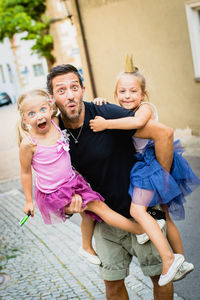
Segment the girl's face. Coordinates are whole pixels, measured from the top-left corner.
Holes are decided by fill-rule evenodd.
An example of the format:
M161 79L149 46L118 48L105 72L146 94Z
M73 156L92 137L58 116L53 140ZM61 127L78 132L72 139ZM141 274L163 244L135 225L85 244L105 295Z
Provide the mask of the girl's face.
M51 119L53 111L52 106L51 108L49 104L45 98L39 95L34 95L36 96L32 96L33 98L28 97L24 100L22 104L23 116L23 122L31 129L32 133L38 134L42 134L47 133L51 125Z
M126 74L125 74L118 80L116 92L118 101L121 107L128 109L133 110L139 105L144 98L145 95L142 91L140 81L134 75Z

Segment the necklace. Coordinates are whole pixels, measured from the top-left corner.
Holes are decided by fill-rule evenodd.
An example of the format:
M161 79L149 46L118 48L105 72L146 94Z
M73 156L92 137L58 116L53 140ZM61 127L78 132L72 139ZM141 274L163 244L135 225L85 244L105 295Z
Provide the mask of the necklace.
M78 142L78 140L81 134L83 127L83 123L81 127L79 130L78 134L76 138L74 136L68 128L67 130L72 138L73 138L76 145Z

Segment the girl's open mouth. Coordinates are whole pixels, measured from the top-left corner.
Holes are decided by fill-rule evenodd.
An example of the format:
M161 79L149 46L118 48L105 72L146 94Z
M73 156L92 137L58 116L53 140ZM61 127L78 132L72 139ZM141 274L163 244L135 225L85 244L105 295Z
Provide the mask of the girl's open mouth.
M46 125L46 122L44 122L39 124L38 123L38 127L41 129L45 129Z

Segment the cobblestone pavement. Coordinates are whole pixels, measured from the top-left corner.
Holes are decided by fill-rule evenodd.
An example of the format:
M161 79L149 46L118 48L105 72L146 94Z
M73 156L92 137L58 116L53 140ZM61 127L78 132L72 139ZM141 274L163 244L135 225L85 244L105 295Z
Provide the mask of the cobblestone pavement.
M0 183L0 232L1 236L0 249L0 280L3 274L9 276L9 280L3 283L0 282L0 300L7 300L40 299L46 300L63 299L63 300L72 299L92 299L101 300L106 299L103 280L99 276L98 267L88 263L79 257L77 253L81 243L81 234L80 227L69 220L62 224L52 225L48 226L44 225L39 212L36 210L34 218L30 218L23 227L19 227L19 222L22 216L22 208L24 204L24 196L21 190L19 179L8 180ZM150 279L142 274L136 260L133 260L130 269L130 274L126 280L126 284L129 292L130 300L152 300L152 285ZM175 294L174 299L179 300L184 299Z

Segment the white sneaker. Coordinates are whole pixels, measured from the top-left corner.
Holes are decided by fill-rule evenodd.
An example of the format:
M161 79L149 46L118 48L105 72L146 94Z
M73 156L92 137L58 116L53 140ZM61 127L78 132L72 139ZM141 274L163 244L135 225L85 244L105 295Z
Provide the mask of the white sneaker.
M142 233L144 234L136 235L137 241L139 244L145 244L148 240L149 242L149 237L146 233ZM156 220L161 230L162 230L166 222L164 219L159 219L161 220Z
M184 256L180 254L174 254L174 260L169 269L167 273L163 275L161 274L158 282L159 286L163 286L167 284L174 279L174 278L176 274L180 268L184 261Z
M186 261L184 261L180 268L177 272L173 280L173 281L177 281L182 279L188 274L194 270L194 266L193 264Z
M96 265L100 265L101 263L101 262L98 256L96 255L91 254L83 249L84 248L80 248L79 251L79 255L80 255L85 258L87 259L87 261L91 263Z

